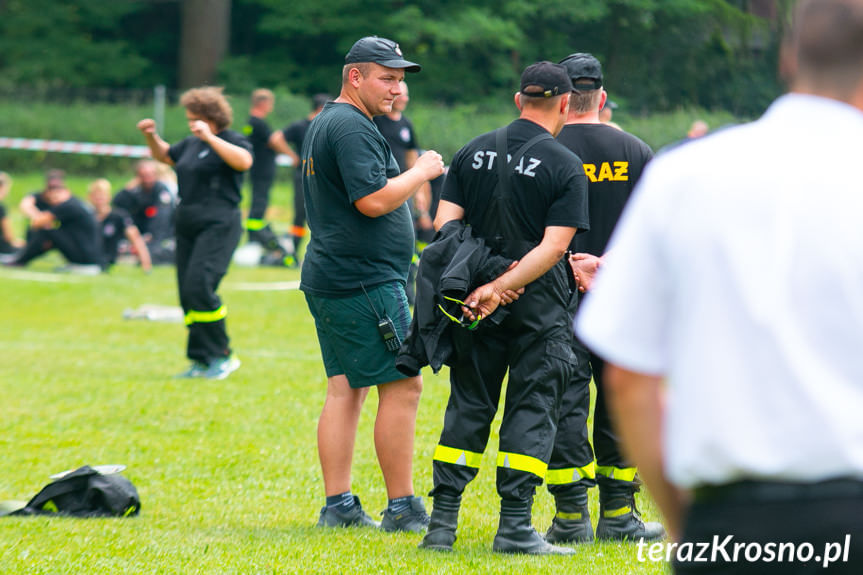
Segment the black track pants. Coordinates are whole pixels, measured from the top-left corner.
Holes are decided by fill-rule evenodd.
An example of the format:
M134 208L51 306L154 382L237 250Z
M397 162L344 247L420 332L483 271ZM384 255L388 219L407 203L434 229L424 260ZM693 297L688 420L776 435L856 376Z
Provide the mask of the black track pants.
M196 205L179 208L177 220L177 273L180 302L184 312L189 333L186 356L195 361L207 363L230 354L229 342L225 322L226 310L216 292L220 282L227 270L242 233L240 212L238 208L206 208Z

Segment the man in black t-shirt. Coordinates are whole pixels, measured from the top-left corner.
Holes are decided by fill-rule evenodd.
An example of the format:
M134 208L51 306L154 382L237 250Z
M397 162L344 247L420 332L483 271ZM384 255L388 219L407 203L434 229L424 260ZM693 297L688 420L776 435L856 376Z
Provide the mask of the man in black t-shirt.
M46 209L32 214L30 220L31 234L24 249L13 260L12 265L23 266L53 249L58 249L70 264L67 270L87 274L96 274L100 272L100 249L97 223L92 214L78 198L74 197L64 183L59 180L50 180L46 189L41 195L41 199Z
M129 215L146 243L154 264L173 264L175 257L175 218L176 199L169 189L158 177L158 168L156 162L147 158L136 165L136 177L122 190L115 195L111 204Z
M522 75L520 92L514 97L521 116L505 128L477 137L456 154L449 169L434 224L437 229L454 220L462 220L496 253L517 261L515 266L490 283L478 287L464 298L465 324L480 320L476 329L455 328L452 333L454 352L451 362L451 390L440 440L434 454L434 507L428 532L420 547L452 551L462 493L469 482L476 476L496 413L505 374L509 373L497 462L497 489L501 499L500 521L492 549L500 553L569 554L573 550L548 544L531 526L533 494L544 478L555 433L560 395L573 370L571 314L574 298L569 269L563 257L576 231L587 228L587 181L579 159L553 138L564 124L569 105L571 84L565 70L557 64L542 62L529 66ZM508 307L505 319L490 315L523 287L523 295Z
M641 521L635 506L634 494L637 490L636 470L622 454L605 405L603 383L603 361L573 338L573 351L578 359L578 366L565 391L554 449L546 478L547 485L556 502L556 515L545 538L552 542L586 542L595 539L587 505L587 489L599 483L600 513L595 538L607 540L654 540L664 537L665 531L660 523ZM580 291L586 292L625 205L652 154L651 149L638 138L600 121L599 112L608 97L602 86L601 64L591 54L575 53L562 60L574 85L572 103L567 122L557 139L581 158L589 181L590 231L576 237L570 246L571 260ZM596 455L595 463L587 428L589 410L591 374L597 389L593 428L593 439Z
M251 144L254 157L254 164L249 172L252 191L252 196L246 224L249 241L261 244L267 252L262 256L261 264L295 267L296 263L293 258L280 244L276 235L265 218L276 170L276 152L293 153L273 141L273 133L265 118L273 111L275 99L273 93L266 89L258 89L252 92L250 115L242 131Z
M271 137L271 145L276 146L292 159L294 168L293 175L294 190L293 197L294 216L290 235L291 242L289 246L294 258L298 261L298 256L301 245L306 235L306 214L302 182L302 170L299 164L299 153L301 152L306 133L312 121L321 111L326 103L333 99L329 94L319 93L312 98L312 109L306 118L292 123L280 131L275 131Z
M414 236L407 202L421 185L443 172L442 156L430 150L421 156L413 168L401 174L387 143L374 124L371 117L389 112L400 93L399 83L407 72L419 72L420 66L404 59L398 44L385 38L368 37L358 40L346 55L339 98L327 104L309 127L302 147L303 189L312 236L302 266L300 289L304 292L316 326L327 377L327 396L318 424L318 446L327 501L320 514L318 526L375 525L351 491L351 464L359 417L369 387L377 386L376 449L389 499L380 528L389 531L423 531L429 519L421 499L414 496L412 470L415 418L422 386L421 376L406 377L394 366L399 341L405 338L410 318L404 287L413 250Z

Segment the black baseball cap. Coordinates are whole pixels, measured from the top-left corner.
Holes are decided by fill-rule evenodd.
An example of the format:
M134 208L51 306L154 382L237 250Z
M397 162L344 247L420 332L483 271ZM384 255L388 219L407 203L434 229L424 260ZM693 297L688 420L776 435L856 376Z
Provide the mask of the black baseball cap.
M403 69L407 72L415 73L421 71L421 66L413 62L405 60L398 44L391 40L375 36L368 36L356 41L344 59L346 64L356 63L371 62L390 68Z
M574 53L559 61L566 69L569 76L572 82L574 91L599 89L602 85L603 77L601 64L594 56L588 53Z
M520 92L527 96L549 98L572 92L572 85L566 70L563 66L547 61L541 61L528 66L522 74Z

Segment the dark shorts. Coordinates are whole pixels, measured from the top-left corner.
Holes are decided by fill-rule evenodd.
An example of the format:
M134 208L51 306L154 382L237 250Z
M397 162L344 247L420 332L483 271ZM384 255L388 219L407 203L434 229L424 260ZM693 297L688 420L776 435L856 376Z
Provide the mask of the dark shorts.
M395 368L396 352L388 350L378 329L378 317L388 316L392 320L399 338L404 341L410 324L410 311L403 285L397 281L366 289L368 297L361 291L356 295L344 298L327 298L305 294L308 306L315 320L317 333L327 376L346 375L352 388L367 387L404 379L405 375Z

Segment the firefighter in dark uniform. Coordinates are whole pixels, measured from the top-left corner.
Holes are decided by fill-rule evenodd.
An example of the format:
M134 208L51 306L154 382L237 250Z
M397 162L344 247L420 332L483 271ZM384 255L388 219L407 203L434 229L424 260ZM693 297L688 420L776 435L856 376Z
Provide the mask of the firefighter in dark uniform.
M312 109L307 117L290 124L283 129L275 131L271 137L271 145L291 157L294 166L293 175L294 190L293 199L294 215L290 234L291 240L292 257L295 263L299 263L298 255L303 241L306 235L306 213L302 180L302 173L298 153L301 152L305 136L312 121L322 110L326 103L334 99L328 94L320 93L313 96L312 101Z
M270 200L270 194L276 174L276 153L285 151L285 145L271 142L273 133L265 118L273 111L275 98L271 90L259 89L252 92L250 115L242 130L243 135L247 137L252 147L254 162L249 174L252 192L251 202L246 223L249 241L259 243L266 251L261 260L261 264L295 267L294 258L286 259L288 254L280 244L276 235L265 218Z
M462 492L476 475L498 405L504 375L510 370L497 459L497 487L501 500L500 523L492 548L499 553L566 554L573 550L548 544L531 526L531 509L536 487L542 483L552 449L561 394L575 367L571 346L571 311L575 297L571 271L563 257L577 229L587 229L587 181L579 159L553 139L565 121L572 87L564 67L544 61L527 68L522 75L520 92L514 97L521 116L505 128L478 137L454 155L434 224L438 229L451 220L462 220L498 254L518 261L516 265L489 284L478 287L465 298L465 323L481 318L477 330L453 329L454 356L451 360L451 392L439 443L434 454L434 506L429 530L420 547L445 551L452 550ZM496 326L490 316L507 294L524 288L522 297L506 308L508 315ZM499 161L511 155L507 165Z
M192 135L171 146L156 133L155 121L149 119L141 120L138 124L155 159L174 166L178 179L178 190L181 203L177 212L177 274L180 300L188 330L187 356L193 363L181 376L223 379L239 367L239 361L231 352L225 322L227 311L216 292L242 234L240 204L243 173L251 167L253 158L248 140L238 133L228 129L232 120L232 111L220 88L207 87L188 90L181 98Z
M606 540L655 540L663 537L665 533L661 523L643 523L635 507L634 494L638 489L636 470L622 455L605 405L603 383L603 361L573 338L573 350L578 359L578 367L565 392L555 445L546 478L548 488L555 498L557 512L545 539L551 542L586 542L595 539L587 505L587 489L599 483L600 514L595 537ZM568 120L556 139L581 158L588 180L590 231L575 237L571 246L573 266L596 266L604 253L613 229L643 169L652 156L650 148L638 138L599 120L599 112L608 97L602 87L602 72L600 62L590 54L576 53L561 61L573 82L574 90ZM596 460L588 437L587 422L589 410L591 373L597 389L594 415L593 436ZM579 291L585 291L584 279Z

